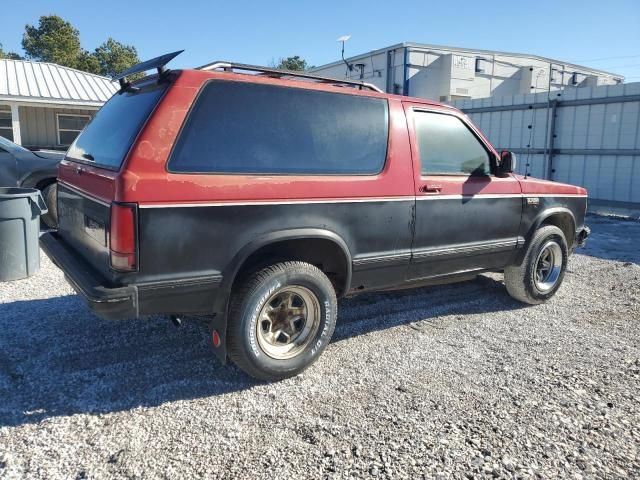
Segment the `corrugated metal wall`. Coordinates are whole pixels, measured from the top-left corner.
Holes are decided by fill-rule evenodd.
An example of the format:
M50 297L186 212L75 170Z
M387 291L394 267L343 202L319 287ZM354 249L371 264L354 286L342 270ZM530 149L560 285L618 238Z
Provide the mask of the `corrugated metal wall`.
M640 82L610 86L573 88L557 92L533 94L458 101L453 104L467 113L489 138L496 148L515 151L518 155L518 172L524 174L526 169L533 176L580 185L588 189L591 198L606 201L640 204Z
M21 106L19 110L20 122L20 129L22 140L22 145L26 147L53 148L58 146L56 114L60 113L65 114L86 115L93 116L97 110L88 110L38 107L28 106Z

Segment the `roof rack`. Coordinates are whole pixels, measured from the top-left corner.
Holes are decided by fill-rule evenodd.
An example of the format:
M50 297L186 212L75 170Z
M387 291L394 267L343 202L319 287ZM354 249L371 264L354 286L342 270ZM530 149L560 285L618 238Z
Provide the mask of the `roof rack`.
M279 78L284 77L294 77L314 80L323 83L327 83L337 85L346 85L356 87L360 89L367 88L375 92L384 93L381 89L370 83L355 80L345 79L339 79L314 75L313 74L297 71L283 70L272 68L246 64L221 61L211 63L196 68L199 70L208 71L221 69L225 71L233 72L235 70L239 70L257 72L273 77Z

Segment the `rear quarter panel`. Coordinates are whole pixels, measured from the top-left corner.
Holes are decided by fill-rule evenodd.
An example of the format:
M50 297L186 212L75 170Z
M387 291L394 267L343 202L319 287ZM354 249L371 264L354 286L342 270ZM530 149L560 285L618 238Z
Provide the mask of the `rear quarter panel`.
M231 262L246 245L265 234L304 228L322 229L336 234L343 239L354 262L363 265L370 259L391 255L402 261L409 259L412 239L414 195L413 170L406 121L400 100L389 99L389 140L386 164L380 174L365 176L192 174L167 172L166 164L181 127L199 90L208 79L219 77L228 80L247 81L247 75L222 74L187 71L178 78L142 132L127 161L116 197L118 201L139 203L140 271L137 275L139 282L193 276L228 274L233 270ZM306 83L304 87L350 94L349 90ZM254 77L251 81L271 83L273 79ZM301 87L300 82L291 82L290 86ZM358 282L358 271L354 271L354 282ZM276 81L280 86L290 82ZM366 278L377 278L367 273Z

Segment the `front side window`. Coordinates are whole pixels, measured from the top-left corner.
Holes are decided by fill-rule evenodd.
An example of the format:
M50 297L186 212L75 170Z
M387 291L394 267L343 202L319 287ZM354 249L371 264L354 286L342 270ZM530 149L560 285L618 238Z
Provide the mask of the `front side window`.
M13 141L13 136L12 117L10 109L2 109L0 106L0 136L12 141Z
M204 88L186 121L169 163L169 170L173 172L207 173L266 174L377 174L382 170L386 157L388 133L388 105L385 99L338 93L251 83L224 81L210 81Z
M486 149L464 123L457 117L445 114L419 111L414 112L416 134L421 164L421 171L423 175L434 174L451 174L488 175L490 171L490 158Z
M89 121L91 117L88 115L64 114L57 114L58 145L67 146L73 142Z

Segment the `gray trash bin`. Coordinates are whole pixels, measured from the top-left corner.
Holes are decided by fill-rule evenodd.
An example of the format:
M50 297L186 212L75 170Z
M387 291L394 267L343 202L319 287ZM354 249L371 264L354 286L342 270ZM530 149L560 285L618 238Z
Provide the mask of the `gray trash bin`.
M28 277L36 273L39 268L39 245L40 215L47 212L47 208L39 190L26 188L0 187L0 281L9 281Z

